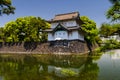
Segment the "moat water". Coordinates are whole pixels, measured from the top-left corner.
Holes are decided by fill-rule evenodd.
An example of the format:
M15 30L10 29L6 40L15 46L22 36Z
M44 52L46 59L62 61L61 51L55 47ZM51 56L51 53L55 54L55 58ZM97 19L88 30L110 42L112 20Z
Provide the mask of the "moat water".
M110 51L103 54L93 55L95 56L81 55L14 55L0 55L0 80L120 80L120 52L118 51L115 53L114 51Z

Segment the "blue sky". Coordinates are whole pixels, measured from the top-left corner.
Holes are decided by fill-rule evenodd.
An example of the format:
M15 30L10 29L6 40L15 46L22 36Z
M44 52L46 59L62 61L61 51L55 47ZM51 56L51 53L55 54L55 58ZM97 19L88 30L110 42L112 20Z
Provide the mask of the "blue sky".
M12 20L15 20L20 17L29 16L34 16L38 17L38 16L44 19L48 20L53 18L54 16L54 15L63 13L67 13L72 12L79 11L81 17L82 16L88 16L88 17L96 22L98 27L104 22L108 22L108 21L105 16L106 11L108 10L111 5L109 1L110 0L12 0L12 5L16 7L15 13L16 14L12 15L7 16L7 15L0 16L0 26L3 26L8 22Z

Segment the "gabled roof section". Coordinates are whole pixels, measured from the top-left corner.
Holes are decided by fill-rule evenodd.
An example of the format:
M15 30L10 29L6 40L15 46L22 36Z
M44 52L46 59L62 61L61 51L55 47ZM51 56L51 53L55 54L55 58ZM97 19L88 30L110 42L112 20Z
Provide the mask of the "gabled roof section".
M53 30L53 32L57 31L58 30L64 30L68 31L70 30L66 28L66 27L59 23Z
M54 32L60 30L72 31L73 30L81 30L81 27L75 26L70 27L66 27L63 25L59 23L55 28L50 28L43 31L48 32Z
M58 21L71 20L77 19L79 16L79 12L70 12L72 13L68 13L55 15L55 17L49 21L47 22L54 22Z

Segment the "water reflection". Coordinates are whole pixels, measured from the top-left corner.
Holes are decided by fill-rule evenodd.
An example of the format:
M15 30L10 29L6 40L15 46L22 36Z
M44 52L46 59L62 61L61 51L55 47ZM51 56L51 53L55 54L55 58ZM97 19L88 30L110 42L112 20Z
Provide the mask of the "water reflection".
M120 75L119 77L120 71L119 67L120 69L120 60L118 59L112 59L112 55L115 55L115 53L108 52L105 54L103 54L101 58L99 58L101 59L97 61L99 68L100 72L99 73L98 80L120 80Z
M65 56L57 55L15 55L7 56L9 55L5 55L1 57L0 58L0 80L97 80L99 71L99 68L96 62L93 61L93 57L89 57L85 55L84 56L74 55L63 55Z
M99 71L99 67L98 67L97 63L93 62L93 61L92 57L88 57L84 67L81 72L79 76L80 76L81 80L97 80Z
M120 50L112 50L107 53L110 54L111 58L111 59L115 60L116 59L120 59Z

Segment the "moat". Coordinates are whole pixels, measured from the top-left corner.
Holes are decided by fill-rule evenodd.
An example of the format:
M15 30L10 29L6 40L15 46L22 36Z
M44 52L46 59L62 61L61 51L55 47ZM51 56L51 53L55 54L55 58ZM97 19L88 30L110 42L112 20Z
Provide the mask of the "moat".
M120 78L119 73L120 75L120 55L119 50L114 53L114 51L110 51L103 54L98 54L93 56L85 55L52 55L48 54L40 55L42 54L36 55L29 55L31 54L25 55L19 55L21 54L13 55L0 55L0 80L119 80Z

